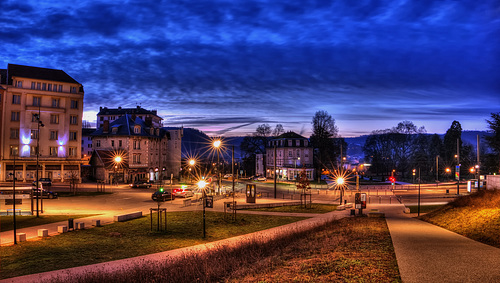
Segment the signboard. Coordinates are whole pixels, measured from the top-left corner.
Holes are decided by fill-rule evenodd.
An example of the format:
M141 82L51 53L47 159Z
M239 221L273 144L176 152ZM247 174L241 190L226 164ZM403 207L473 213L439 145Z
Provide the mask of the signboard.
M256 185L254 184L247 184L246 187L246 202L249 203L255 203L256 201Z
M206 196L205 199L205 207L209 208L213 208L213 196Z
M365 193L356 193L355 196L355 209L366 209L366 204L367 194Z
M460 178L460 167L458 164L456 167L455 176L456 180L459 180Z

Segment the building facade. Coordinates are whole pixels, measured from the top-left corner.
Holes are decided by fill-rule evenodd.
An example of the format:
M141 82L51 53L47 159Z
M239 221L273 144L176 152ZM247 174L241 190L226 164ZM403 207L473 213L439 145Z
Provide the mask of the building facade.
M7 68L0 70L0 94L1 98L0 129L0 181L13 181L14 161L17 181L27 182L35 180L38 165L38 178L50 178L57 183L76 179L80 180L81 152L81 141L83 106L84 91L82 85L62 70L51 69L9 64Z
M308 139L293 132L287 132L269 141L266 150L266 177L270 178L274 178L274 173L276 172L278 178L284 180L296 180L302 170L305 170L309 180L313 180L314 176L313 155L313 148L310 144ZM274 171L274 166L276 166L276 171Z
M112 122L104 120L103 125L92 134L92 146L94 150L90 163L93 169L94 178L108 183L117 182L132 182L140 180L148 180L153 181L168 180L172 177L178 178L180 167L180 146L182 135L182 129L174 129L168 130L158 127L149 120L145 121L133 114L125 114ZM179 154L175 150L177 146Z

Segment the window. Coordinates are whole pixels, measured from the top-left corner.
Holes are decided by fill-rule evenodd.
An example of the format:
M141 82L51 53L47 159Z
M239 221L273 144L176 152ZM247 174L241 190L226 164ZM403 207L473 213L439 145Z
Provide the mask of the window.
M72 93L76 93L76 87L72 87L74 86L70 87L70 92Z
M292 157L292 151L290 150L287 152L289 153L288 156L291 157Z
M54 130L51 130L50 133L50 140L57 140L58 138L58 131Z
M76 100L71 100L71 106L70 104L71 109L78 109L78 101ZM101 119L102 121L102 116Z
M70 118L70 124L73 125L77 125L78 123L78 116L74 115L71 115Z
M12 104L20 104L21 102L21 96L19 95L13 95Z
M59 115L57 114L51 114L50 117L50 123L53 124L59 124Z
M18 156L19 150L18 146L11 145L10 148L10 155L13 156Z
M20 119L20 112L18 111L12 111L11 114L11 121L19 121Z
M44 90L45 92L47 85L46 83L42 83L42 90Z
M50 91L52 91L52 84L49 83L48 86L47 90Z
M41 97L33 97L33 106L40 106L41 104Z
M38 130L33 130L32 128L31 133L31 139L38 139Z
M58 91L61 92L63 91L63 85L59 85Z
M135 126L134 128L134 132L135 134L139 134L141 130L140 126Z
M115 145L114 140L111 140L111 147L114 147Z
M16 87L18 88L22 88L23 84L23 82L21 81L16 81Z
M78 140L77 139L77 132L70 132L69 135L69 140L74 141Z
M37 147L35 146L30 146L30 155L32 156L36 156L37 152Z
M39 90L41 89L41 84L42 83L38 82L37 83L36 89Z
M100 144L100 140L96 140L96 146L98 149L101 145Z
M33 82L31 84L31 89L36 89L36 84L37 83Z
M69 150L69 156L72 156L73 157L77 155L77 148L75 147L70 147Z
M10 129L10 138L13 139L18 139L19 137L19 129L17 128L13 128L15 129Z
M55 108L59 108L60 103L60 99L52 99L52 107Z
M50 146L49 151L50 156L57 156L58 154L58 148L56 147L51 147Z
M119 146L121 149L122 145L122 140L119 140Z
M133 154L133 163L136 164L140 164L141 162L141 154Z
M140 141L138 140L134 140L133 143L133 149L140 149Z

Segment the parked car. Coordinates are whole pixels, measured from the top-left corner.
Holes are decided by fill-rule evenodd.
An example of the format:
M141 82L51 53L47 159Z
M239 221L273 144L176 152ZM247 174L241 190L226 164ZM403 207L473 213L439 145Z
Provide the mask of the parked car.
M193 197L194 195L194 191L192 189L186 188L181 188L179 189L175 189L174 192L174 196L177 197L182 197L186 198L189 197Z
M39 180L39 184L42 184L42 186L51 186L52 184L51 179L49 178L40 178ZM33 181L33 186L36 186L37 181Z
M225 179L232 178L232 174L226 174L222 177Z
M34 197L35 199L38 192L40 198L46 198L51 199L58 198L58 194L55 192L49 191L45 189L42 189L41 193L40 190L40 189L33 188L33 199Z
M144 180L140 181L136 181L133 183L128 185L131 187L134 188L150 188L152 186L152 182L151 182L147 180Z
M255 178L254 179L254 180L259 181L267 181L267 178L263 176L259 176Z
M174 200L175 198L176 197L167 190L161 189L159 190L154 192L151 197L153 201L163 202L167 200Z

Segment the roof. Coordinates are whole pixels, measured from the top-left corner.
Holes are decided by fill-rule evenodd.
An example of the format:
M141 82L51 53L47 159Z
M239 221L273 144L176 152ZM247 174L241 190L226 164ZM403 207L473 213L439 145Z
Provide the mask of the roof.
M82 136L89 136L94 132L96 131L96 128L82 128Z
M279 139L308 139L294 132L291 131L289 132L284 133L279 136L273 139Z
M0 69L0 84L6 84L7 69Z
M36 79L53 81L70 83L81 84L74 79L65 72L61 70L45 68L36 67L20 65L12 64L8 64L7 75L9 80L9 84L12 84L12 77L19 77Z
M159 136L150 134L149 130L151 127L147 126L145 122L141 118L137 117L133 121L132 115L126 114L122 116L109 124L109 130L106 134L104 131L104 127L99 128L90 135L93 136L132 136L155 137ZM138 124L141 128L140 133L134 133L134 127ZM162 137L166 136L166 130L160 129L159 137Z
M157 115L157 111L155 110L147 110L139 106L135 107L137 108L121 108L123 107L114 108L100 107L100 111L97 115L115 115L134 114L147 114L156 116L161 119L163 119L158 116Z

